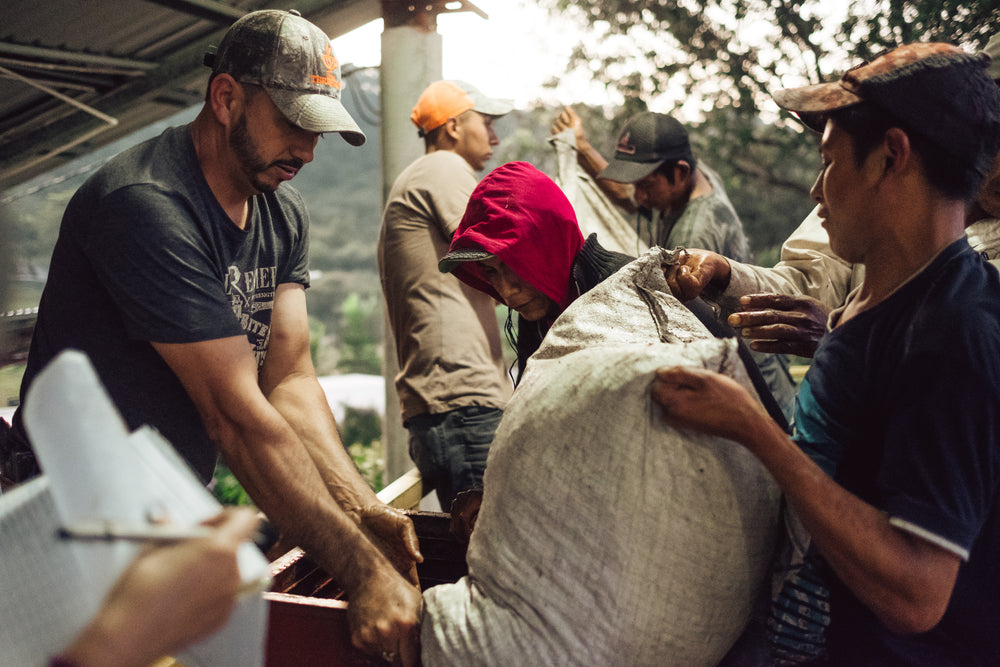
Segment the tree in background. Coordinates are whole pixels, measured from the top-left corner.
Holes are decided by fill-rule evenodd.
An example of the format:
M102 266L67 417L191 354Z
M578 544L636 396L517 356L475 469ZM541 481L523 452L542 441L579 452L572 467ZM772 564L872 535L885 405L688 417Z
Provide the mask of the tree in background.
M343 442L346 444L354 462L362 476L373 490L381 490L385 484L385 455L382 440L381 416L375 411L346 407L345 416L340 428Z
M359 373L381 375L381 361L379 357L379 334L381 325L379 303L376 297L361 297L356 293L351 293L342 305L342 316L339 337L340 342L339 346L340 354L337 366L339 373Z
M687 123L696 152L720 174L743 223L759 264L775 262L780 243L812 207L808 192L819 166L814 137L803 129L796 119L778 110L770 98L770 90L830 80L850 66L900 44L915 41L948 41L972 50L981 48L1000 25L1000 5L994 0L874 0L844 4L804 0L538 0L541 6L577 21L584 38L569 57L569 69L583 70L626 100L623 108L605 110L608 134L614 135L626 118L652 104L652 110L674 114ZM608 156L612 148L597 135L602 118L582 117L594 144Z
M680 104L692 103L705 112L715 108L736 108L754 115L768 104L769 89L823 81L860 60L870 59L876 52L914 41L949 41L973 50L983 47L1000 22L1000 8L995 0L872 0L847 4L802 0L692 0L676 2L652 2L648 0L538 0L541 6L577 19L587 39L573 50L570 67L586 67L594 77L629 97L647 98L661 94L673 95ZM844 16L834 15L839 8Z

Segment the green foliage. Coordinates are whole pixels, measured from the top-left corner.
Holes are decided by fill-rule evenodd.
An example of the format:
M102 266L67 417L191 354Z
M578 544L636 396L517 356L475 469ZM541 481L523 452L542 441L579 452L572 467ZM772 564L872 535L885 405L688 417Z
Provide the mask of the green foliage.
M352 293L343 303L340 331L340 357L338 363L338 370L343 373L381 374L381 362L378 354L379 346L378 342L381 323L381 312L378 299L374 297L363 298L356 293Z
M366 447L370 447L381 438L382 431L381 426L381 416L373 410L363 410L346 407L344 420L341 426L341 433L343 441L351 445L358 444Z
M310 347L310 353L314 368L320 366L320 352L326 332L326 326L324 322L310 315L308 319Z
M21 381L25 368L25 364L13 364L0 367L0 405L5 406L9 406L16 405L18 401Z
M221 503L225 505L254 505L248 494L243 488L225 463L220 461L216 466L215 477L215 484L212 490L214 497Z
M381 441L381 416L373 410L363 410L347 407L341 430L342 439L347 446L353 460L362 476L373 490L380 490L384 487L385 463L384 448Z
M982 48L1000 25L1000 5L994 0L971 2L967 0L947 0L921 1L878 0L863 13L849 16L841 26L840 31L854 47L852 55L859 59L868 60L880 51L900 44L918 41L941 41L954 43L972 49Z
M368 447L356 443L349 446L349 451L353 460L361 475L372 490L378 491L384 488L385 463L383 449L380 442L378 447Z
M649 2L645 0L540 0L539 5L577 20L586 35L572 55L571 68L587 70L606 85L629 96L646 99L681 87L686 96L707 101L701 109L731 107L753 114L767 103L769 90L787 84L826 81L831 75L884 49L914 41L948 41L973 49L983 47L1000 22L1000 8L994 0L879 0L851 3L843 20L838 25L828 4L813 0L692 0L677 2Z

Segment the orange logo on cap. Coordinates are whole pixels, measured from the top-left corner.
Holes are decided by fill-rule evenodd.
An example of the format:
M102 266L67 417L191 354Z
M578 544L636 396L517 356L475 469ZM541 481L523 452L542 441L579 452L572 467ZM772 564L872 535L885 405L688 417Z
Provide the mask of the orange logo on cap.
M326 49L322 55L322 59L327 69L327 76L312 75L311 79L313 83L330 86L337 89L341 89L341 83L335 75L335 70L340 65L333 53L331 45L328 43Z

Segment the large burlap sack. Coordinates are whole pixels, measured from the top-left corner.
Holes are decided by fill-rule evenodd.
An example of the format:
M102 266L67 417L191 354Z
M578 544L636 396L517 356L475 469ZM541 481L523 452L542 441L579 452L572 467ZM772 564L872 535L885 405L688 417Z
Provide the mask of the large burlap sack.
M660 268L662 250L654 249L576 301L557 321L532 359L505 413L488 457L484 499L469 549L469 575L457 583L428 589L422 635L425 665L713 665L721 659L743 630L767 573L778 517L779 493L772 479L752 455L732 442L666 427L648 391L655 368L682 363L722 371L750 387L731 340L715 340L669 293Z

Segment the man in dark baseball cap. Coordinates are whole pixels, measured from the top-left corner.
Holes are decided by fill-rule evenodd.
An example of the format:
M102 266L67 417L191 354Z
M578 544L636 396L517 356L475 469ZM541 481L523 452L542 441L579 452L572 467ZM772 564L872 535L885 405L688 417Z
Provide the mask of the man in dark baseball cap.
M650 229L649 244L664 247L703 248L740 262L749 262L751 258L749 246L739 217L728 197L720 177L694 155L686 128L670 115L646 111L628 118L620 133L613 158L596 176L599 180L631 185L633 202L637 207L637 228ZM768 381L769 388L787 418L791 417L794 407L795 386L788 371L789 360L786 356L751 351L754 360ZM586 164L597 164L592 156Z
M614 157L610 164L600 173L600 177L623 183L633 183L647 176L668 160L678 160L683 159L693 162L694 158L691 148L687 131L681 123L669 115L651 112L644 112L634 115L628 120L620 133Z
M288 543L299 545L348 591L354 644L367 651L407 665L419 662L418 632L421 595L412 584L420 552L410 518L382 504L360 475L344 447L310 357L307 308L309 216L301 197L288 182L311 160L323 133L338 132L352 145L364 143L364 136L340 103L341 71L325 33L294 12L266 10L247 14L233 25L208 63L213 68L202 109L190 124L173 128L116 156L88 179L68 205L53 255L22 387L22 395L45 364L67 347L86 352L130 428L152 424L207 484L221 453L235 476ZM27 435L17 412L9 438L29 450Z

